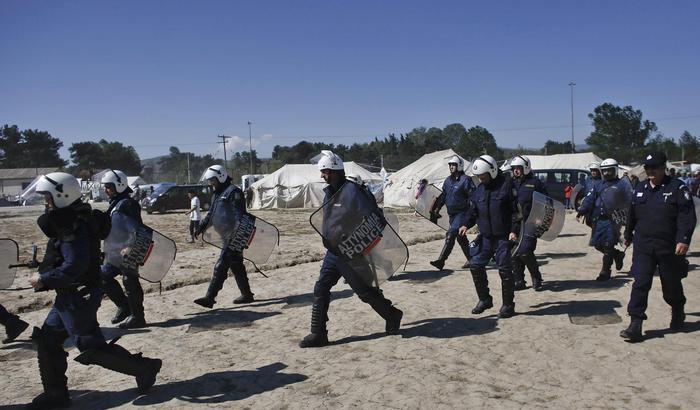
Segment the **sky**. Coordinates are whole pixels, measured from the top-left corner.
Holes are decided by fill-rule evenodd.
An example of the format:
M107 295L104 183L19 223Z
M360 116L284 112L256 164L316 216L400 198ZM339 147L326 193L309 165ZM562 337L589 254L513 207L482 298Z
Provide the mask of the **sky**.
M700 2L694 1L332 1L44 1L0 0L0 123L48 131L63 141L62 157L69 159L68 148L72 143L103 138L134 146L142 159L166 154L172 144L189 153L223 155L218 135L230 135L229 152L248 150L250 125L253 146L261 157L270 157L274 145L292 145L302 140L349 144L407 132L416 127L442 127L453 122L490 129L500 146L541 148L546 140L571 140L571 86L574 81L574 135L578 145L593 131L587 114L604 102L640 109L665 136L677 138L685 130L700 137Z

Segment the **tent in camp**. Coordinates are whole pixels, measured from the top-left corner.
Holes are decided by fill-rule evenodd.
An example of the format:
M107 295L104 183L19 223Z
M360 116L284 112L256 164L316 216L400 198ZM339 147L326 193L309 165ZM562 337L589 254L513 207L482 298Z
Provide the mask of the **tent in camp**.
M316 165L310 164L288 164L254 183L250 186L253 196L251 209L300 208L315 208L321 206L325 195L322 189L326 186ZM344 162L345 174L359 176L372 189L374 185L381 185L381 178L353 162Z
M429 184L433 184L440 187L449 174L449 169L447 163L448 158L458 154L451 149L424 154L422 157L388 177L388 182L384 190L384 206L389 207L410 207L414 198L415 188L421 179L427 179ZM469 168L470 162L464 159L465 165L465 172Z
M563 169L588 170L588 165L592 162L602 162L601 158L591 152L587 152L583 153L564 154L548 155L527 155L531 162L531 169L536 170ZM509 169L510 159L500 169Z

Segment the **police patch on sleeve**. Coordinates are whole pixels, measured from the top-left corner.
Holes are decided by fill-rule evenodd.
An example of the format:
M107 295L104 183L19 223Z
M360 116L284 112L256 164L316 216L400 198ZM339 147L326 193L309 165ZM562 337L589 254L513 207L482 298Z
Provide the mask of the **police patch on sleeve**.
M691 197L689 191L685 190L684 190L683 194L685 199L687 200L685 201L690 201L691 199Z

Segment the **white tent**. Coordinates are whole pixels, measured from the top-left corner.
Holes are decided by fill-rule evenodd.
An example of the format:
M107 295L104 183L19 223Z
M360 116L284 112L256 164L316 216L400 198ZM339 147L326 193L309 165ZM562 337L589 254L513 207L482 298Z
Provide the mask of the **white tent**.
M139 176L129 176L127 177L128 181L128 186L132 188L133 189L137 185L141 186L146 184L146 181L144 180Z
M416 186L421 179L427 179L428 183L441 187L444 181L449 175L449 168L447 164L447 159L458 154L451 149L439 151L424 155L414 162L389 176L387 185L384 190L384 206L389 207L410 207ZM464 159L465 165L465 170L469 170L470 162Z
M602 162L601 158L591 152L587 152L583 153L564 154L548 155L525 155L531 160L531 168L535 170L564 169L589 170L588 165L592 162ZM502 169L509 169L510 161L507 161L502 167Z
M299 208L316 208L321 206L325 195L322 189L326 186L316 165L310 164L288 164L262 179L253 183L250 187L253 192L252 209ZM360 176L366 184L381 184L381 178L353 162L344 162L345 174Z

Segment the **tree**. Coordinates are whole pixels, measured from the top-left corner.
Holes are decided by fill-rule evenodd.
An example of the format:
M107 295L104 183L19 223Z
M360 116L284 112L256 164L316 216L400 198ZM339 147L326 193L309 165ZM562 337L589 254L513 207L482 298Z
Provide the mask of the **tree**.
M503 151L497 147L495 137L486 129L479 126L475 126L469 129L468 129L457 144L457 152L469 159L477 158L478 156L486 154L493 156L496 160L503 159Z
M657 130L656 123L646 120L642 120L642 111L634 110L631 106L619 107L609 103L604 103L594 109L594 113L590 113L588 117L592 120L595 129L585 141L600 157L612 157L623 163L627 163L634 159L638 158L649 136Z
M120 142L109 142L102 138L99 142L88 141L75 143L68 148L71 155L71 160L74 164L73 169L76 172L87 171L91 177L97 170L106 169L117 169L122 171L129 175L140 175L142 168L139 157L135 150L132 146L125 146Z
M672 138L667 138L662 135L663 134L659 134L650 140L649 140L645 147L644 151L657 151L664 152L668 159L677 159L681 157L681 149L675 142Z
M570 141L563 142L559 142L551 140L547 140L544 146L540 152L545 155L564 154L573 153L572 144Z
M66 165L66 161L60 158L59 151L63 144L58 138L53 138L49 132L29 129L20 132L16 125L10 126L4 125L0 133L0 149L3 152L2 163L3 168L21 168L54 167L62 167Z
M203 156L199 156L188 152L181 152L178 147L172 146L169 149L169 155L159 160L160 172L156 174L149 170L152 180L169 181L173 181L177 183L197 183L207 167L216 164L223 165L223 160L214 158L209 154Z
M700 162L700 142L697 137L691 135L688 131L684 131L679 140L679 145L682 151L681 159L689 162L696 163Z

